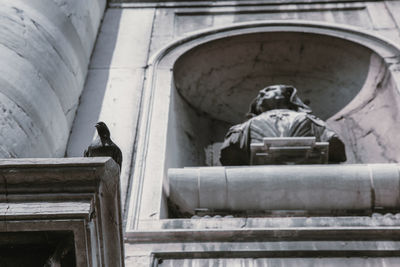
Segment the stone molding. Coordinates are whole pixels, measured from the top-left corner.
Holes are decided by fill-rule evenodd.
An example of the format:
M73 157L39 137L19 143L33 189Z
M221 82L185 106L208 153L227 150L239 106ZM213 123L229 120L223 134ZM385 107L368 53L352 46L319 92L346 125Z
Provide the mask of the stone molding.
M319 1L311 0L255 0L233 1L226 0L224 1L206 1L202 0L186 1L155 0L146 1L131 0L109 0L109 6L113 8L152 8L157 7L164 8L187 7L226 7L249 6L276 6L280 5L301 4L316 4L343 3L345 4L357 2L363 2L358 0L317 0ZM379 2L379 0L371 0L367 2Z
M385 261L380 257L391 257L398 263L400 242L398 237L400 229L399 220L399 214L375 214L371 216L321 217L276 217L254 218L224 218L176 219L153 221L148 220L141 230L126 232L126 253L129 259L147 259L141 266L157 266L157 260L176 259L185 259L189 262L195 259L230 258L237 261L241 258L263 258L278 257L285 258L302 257L331 259L366 257L374 258L384 266L380 261Z
M119 185L119 168L111 158L64 158L62 159L28 159L0 160L0 232L49 231L66 231L73 232L77 266L124 266L124 258L122 224Z

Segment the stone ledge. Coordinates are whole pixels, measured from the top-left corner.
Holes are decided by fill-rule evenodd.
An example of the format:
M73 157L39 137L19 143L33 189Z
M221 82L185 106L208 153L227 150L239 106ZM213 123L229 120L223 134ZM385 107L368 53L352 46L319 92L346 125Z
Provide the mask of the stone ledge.
M127 257L130 261L147 259L151 262L163 261L169 259L185 259L189 265L195 265L191 260L206 259L214 259L219 261L230 258L237 261L241 258L258 258L263 261L269 258L281 257L283 261L288 258L299 257L308 257L312 260L324 258L327 262L332 263L331 257L337 259L341 258L346 262L340 266L352 261L357 261L357 257L366 257L380 261L385 257L392 257L398 263L400 242L399 236L400 226L399 214L376 214L372 216L320 217L233 218L186 219L150 220L140 221L139 230L127 231L125 247ZM167 266L179 266L183 264L177 262ZM149 266L144 264L138 266Z
M74 245L77 266L124 266L123 238L119 186L119 169L115 162L109 158L68 158L50 159L32 159L0 160L0 232L63 231L72 231L74 235Z
M380 214L376 213L371 216L339 216L301 217L274 217L242 218L212 218L190 219L174 219L152 220L142 220L139 229L147 231L156 230L180 229L183 230L228 229L262 229L266 228L271 229L288 228L292 227L297 228L305 228L309 227L313 228L324 227L362 227L366 228L371 227L386 227L391 226L400 227L400 214Z
M313 4L336 3L345 3L364 2L359 0L317 0L319 1L311 0L254 0L232 1L228 0L220 1L206 1L202 0L186 1L157 0L141 1L137 0L109 0L109 7L114 8L148 8L161 7L165 8L178 7L225 7L250 6L273 6L282 5L305 4ZM371 0L367 2L375 2L380 0Z
M132 243L151 242L186 242L190 241L205 242L242 242L246 241L251 242L279 241L330 240L350 241L359 240L400 240L400 227L395 226L393 227L312 227L274 228L252 229L214 229L192 230L177 230L141 231L131 231L127 233L127 240Z

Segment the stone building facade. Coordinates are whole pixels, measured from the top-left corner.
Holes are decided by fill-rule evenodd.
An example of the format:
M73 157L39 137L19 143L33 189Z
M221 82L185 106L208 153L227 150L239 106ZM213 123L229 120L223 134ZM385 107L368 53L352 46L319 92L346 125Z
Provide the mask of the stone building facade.
M124 248L117 245L126 266L300 266L396 266L400 264L399 241L400 178L399 173L400 145L395 141L400 128L398 113L400 102L400 0L351 1L323 0L166 1L104 0L0 0L0 103L2 111L0 118L0 155L4 158L67 158L58 163L53 159L38 162L38 167L49 166L48 173L53 173L65 163L78 171L107 163L78 159L95 135L94 124L98 121L106 122L124 157L120 176L121 221L116 220L123 232ZM344 139L348 161L330 170L276 168L270 175L289 178L280 184L281 194L268 193L268 203L279 203L265 207L260 196L273 186L255 171L242 169L237 171L219 166L218 152L226 130L232 125L243 121L250 102L258 90L270 84L293 84L317 116L325 120ZM183 168L194 170L193 185L178 183L167 174ZM172 196L194 205L192 217L175 211ZM33 168L29 162L6 159L3 170ZM233 206L252 210L260 204L265 212L237 213ZM88 266L112 266L100 257L87 262ZM308 180L311 173L325 173L320 179ZM47 202L45 197L36 202ZM268 173L270 168L259 172Z

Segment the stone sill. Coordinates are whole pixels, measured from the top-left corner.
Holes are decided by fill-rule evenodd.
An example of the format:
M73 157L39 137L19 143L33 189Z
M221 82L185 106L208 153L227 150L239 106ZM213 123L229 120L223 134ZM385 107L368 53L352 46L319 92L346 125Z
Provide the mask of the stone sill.
M153 243L164 242L252 242L295 241L311 241L315 240L338 241L346 241L367 240L371 241L382 240L388 240L395 241L400 239L400 227L386 227L322 227L314 228L310 227L304 228L274 228L252 229L229 229L225 230L217 229L189 230L175 230L143 231L132 231L127 233L126 241L130 243L145 243L149 242Z
M139 230L126 232L126 240L133 243L154 241L155 242L177 242L197 241L199 242L212 241L219 242L244 241L293 240L318 240L322 239L331 240L394 240L400 239L400 214L388 214L384 215L380 214L375 214L372 216L351 216L329 217L287 217L265 218L220 218L198 219L182 219L148 220L141 221Z
M393 226L400 227L400 213L396 214L382 214L376 213L371 216L344 216L330 217L326 216L316 217L285 217L263 218L213 218L191 219L174 219L152 220L143 220L140 229L146 231L175 229L186 230L190 229L194 230L213 229L241 229L246 228L250 229L257 228L281 228L298 227L302 228L307 227L363 227L382 227Z
M254 0L232 1L228 0L216 1L208 1L200 0L188 1L182 0L178 1L164 0L150 0L146 1L132 0L109 0L109 7L114 8L150 8L161 7L166 8L189 7L226 7L249 6L275 6L279 5L302 4L346 3L365 2L367 1L351 0ZM366 2L379 2L379 0L370 0Z

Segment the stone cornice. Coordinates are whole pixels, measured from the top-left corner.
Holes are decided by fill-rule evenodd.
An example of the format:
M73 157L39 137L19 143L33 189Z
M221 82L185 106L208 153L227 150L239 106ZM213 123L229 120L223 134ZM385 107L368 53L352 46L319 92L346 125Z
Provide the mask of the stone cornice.
M123 257L123 248L122 225L119 186L119 169L115 162L108 158L68 158L52 159L11 159L0 160L0 232L61 231L74 232L74 244L77 266L124 266Z

